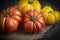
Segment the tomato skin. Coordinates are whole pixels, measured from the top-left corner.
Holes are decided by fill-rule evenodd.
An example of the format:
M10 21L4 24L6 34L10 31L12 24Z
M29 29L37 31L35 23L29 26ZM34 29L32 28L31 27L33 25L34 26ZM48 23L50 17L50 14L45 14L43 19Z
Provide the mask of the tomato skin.
M18 25L19 25L17 20L12 19L14 18L9 17L7 19L6 17L5 25L6 27L5 28L6 32L10 32L14 30L14 31L18 29Z
M17 9L13 7L9 7L7 10L7 11L10 16L14 16L14 15L18 16L22 16L21 11L20 13L18 9L17 11Z
M27 32L32 33L33 29L33 23L31 22L27 22L25 23L23 28L25 32Z
M25 15L24 13L23 22L22 20L22 25L24 32L30 33L34 33L41 32L41 31L44 27L45 26L45 22L42 14L41 14L35 10L34 11L30 10L29 9L26 13Z
M3 33L10 33L17 30L19 25L19 22L20 24L22 17L21 19L22 13L21 15L20 11L13 7L10 7L5 10L2 10L2 12L0 12L0 20L1 18L0 23L0 32Z
M6 18L1 15L0 16L0 32L5 32L4 30L5 26L4 28L5 25L5 22Z

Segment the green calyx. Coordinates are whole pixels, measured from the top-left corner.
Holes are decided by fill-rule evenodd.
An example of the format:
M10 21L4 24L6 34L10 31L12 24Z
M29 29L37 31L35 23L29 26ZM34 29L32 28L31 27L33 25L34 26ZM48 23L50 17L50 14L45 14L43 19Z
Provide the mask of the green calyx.
M31 20L29 21L35 22L35 17L31 18Z
M4 13L5 17L6 17L10 16L9 15L7 11L6 11L5 15Z
M30 4L34 3L30 0L30 1L27 2Z
M5 16L6 17L10 16L6 13Z
M50 13L52 13L52 11L47 12Z

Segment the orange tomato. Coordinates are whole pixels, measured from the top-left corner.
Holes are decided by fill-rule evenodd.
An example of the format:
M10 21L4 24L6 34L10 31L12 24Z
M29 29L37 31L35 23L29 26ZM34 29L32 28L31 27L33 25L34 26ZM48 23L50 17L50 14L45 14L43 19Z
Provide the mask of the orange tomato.
M14 31L18 29L19 22L21 22L21 16L22 16L20 12L20 10L19 12L16 8L12 7L8 7L10 8L7 8L7 10L2 10L2 12L0 12L0 32L4 33L7 32L9 33Z

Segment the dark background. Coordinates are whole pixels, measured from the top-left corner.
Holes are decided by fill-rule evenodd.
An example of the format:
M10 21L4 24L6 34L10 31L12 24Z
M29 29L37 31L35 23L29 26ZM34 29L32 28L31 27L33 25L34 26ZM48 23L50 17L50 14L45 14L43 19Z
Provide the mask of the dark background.
M51 6L54 10L56 10L60 11L60 0L38 0L41 2L42 8L46 5L47 5Z
M9 7L9 6L13 6L17 5L18 1L19 0L0 0L0 11Z
M56 10L60 11L60 0L38 0L41 2L42 7L46 6L44 5L50 5L51 6ZM19 0L0 0L0 10L5 9L10 6L13 6L17 4Z

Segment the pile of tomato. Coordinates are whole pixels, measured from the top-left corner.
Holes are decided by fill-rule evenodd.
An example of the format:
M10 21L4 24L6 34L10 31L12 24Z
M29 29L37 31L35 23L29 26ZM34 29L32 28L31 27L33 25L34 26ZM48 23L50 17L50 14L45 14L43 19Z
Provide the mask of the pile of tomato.
M51 6L44 6L41 10L41 3L37 0L21 0L18 2L17 9L16 7L12 7L12 6L7 8L7 9L2 10L0 13L0 33L10 33L14 31L18 31L16 30L20 27L23 27L21 28L25 31L23 32L32 33L37 33L42 31L42 29L47 25L45 24L49 25L47 24L51 25L54 24L59 21L60 21L60 11L59 13L56 9L55 11Z

